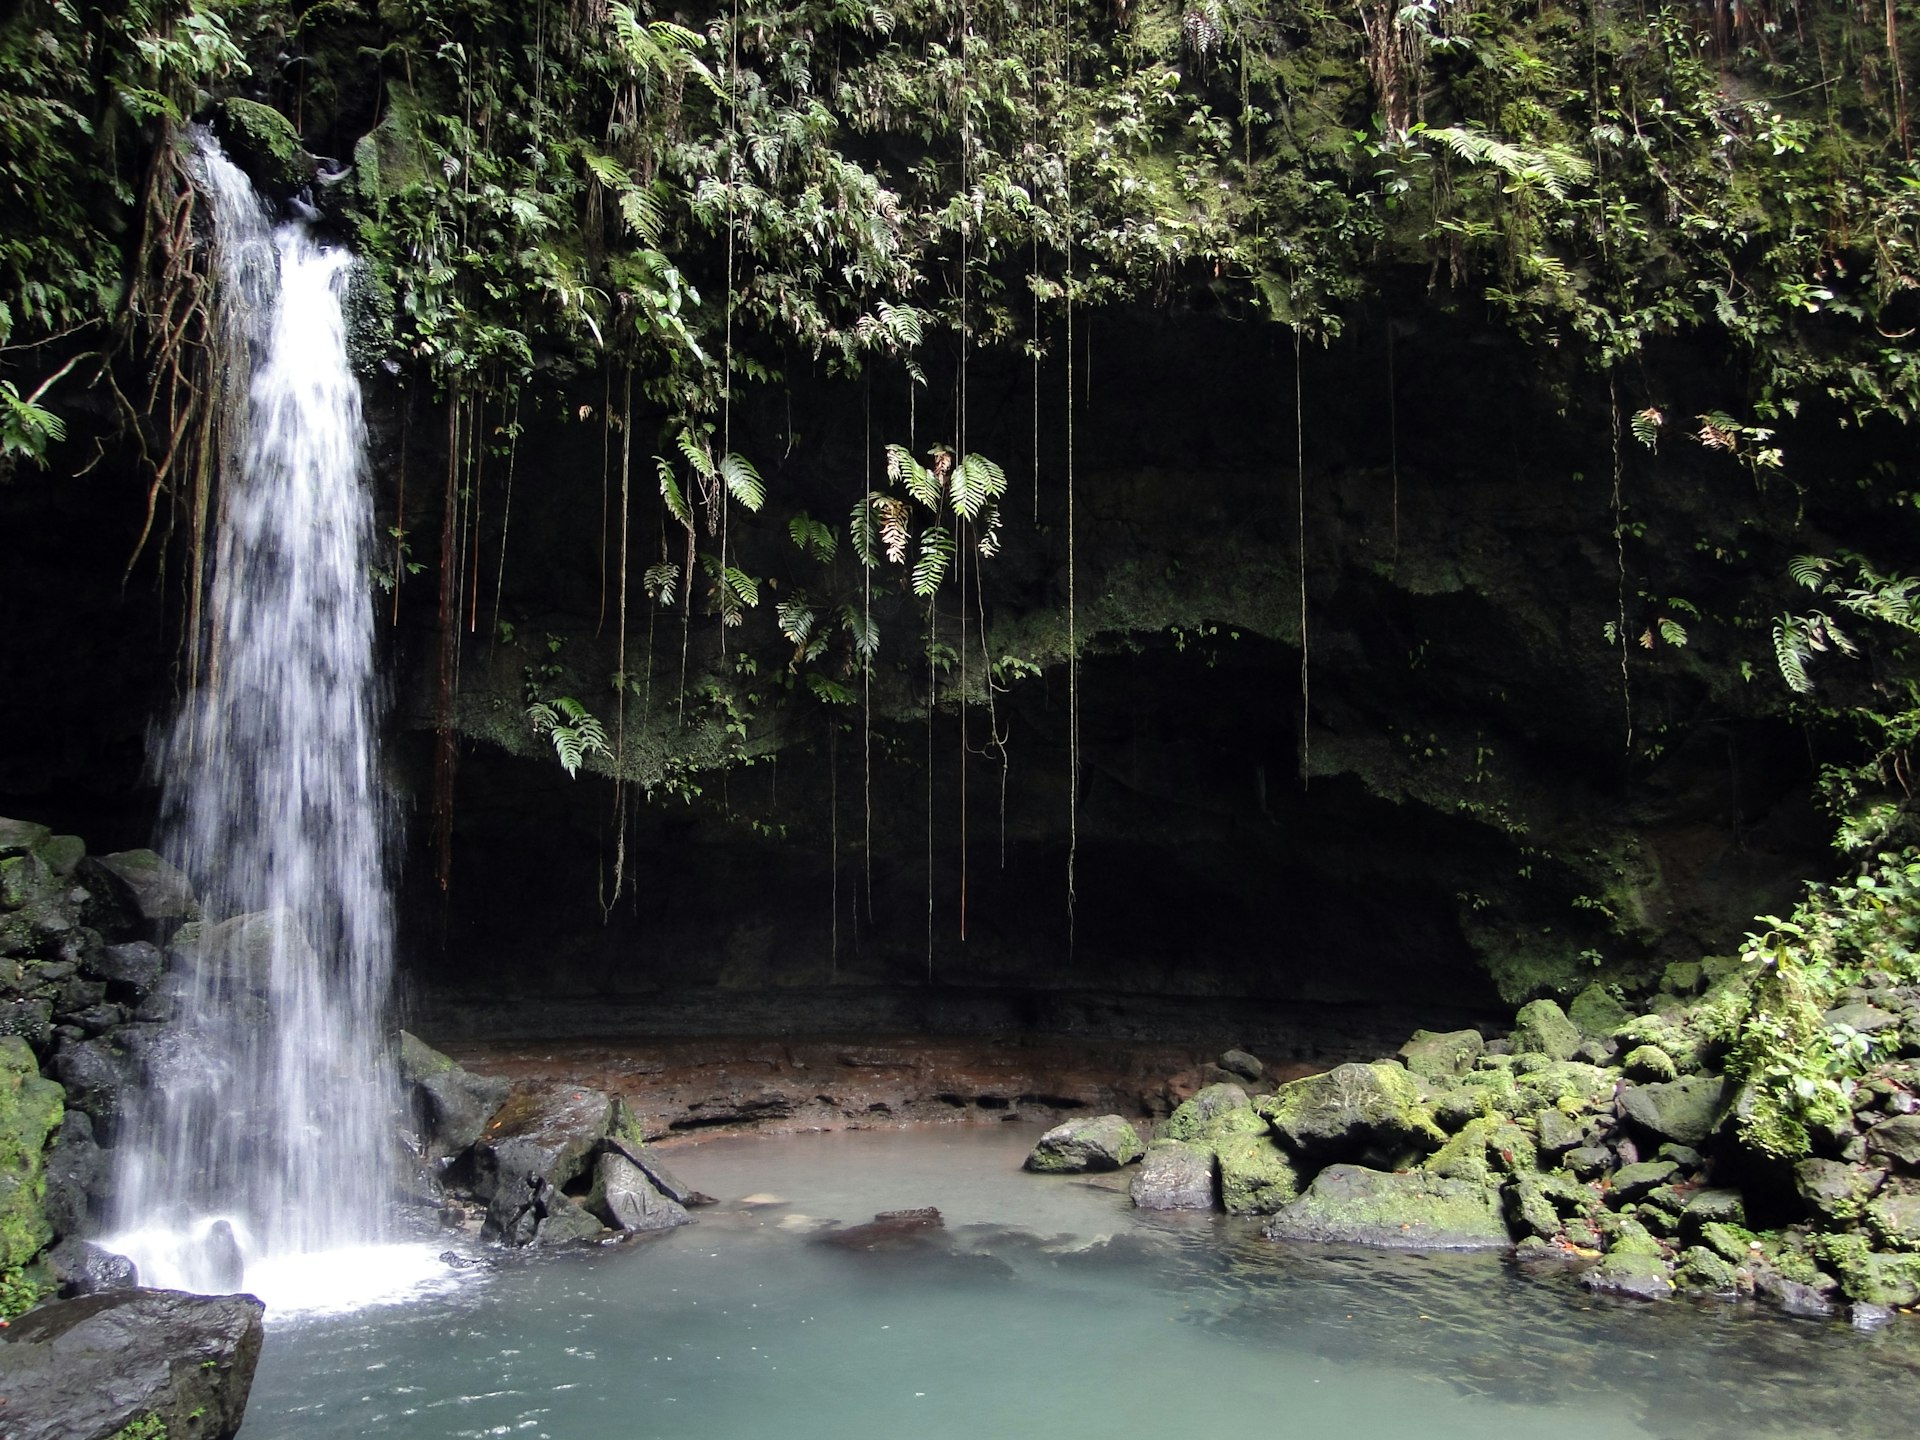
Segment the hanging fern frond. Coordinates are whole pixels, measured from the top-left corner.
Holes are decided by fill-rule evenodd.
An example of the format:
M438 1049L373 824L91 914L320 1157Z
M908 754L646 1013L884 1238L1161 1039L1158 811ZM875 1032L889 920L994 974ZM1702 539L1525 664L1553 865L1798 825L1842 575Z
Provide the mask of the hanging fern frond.
M680 566L672 562L662 562L649 567L643 573L642 582L644 591L659 604L670 607L674 604L680 577Z
M719 462L718 473L729 495L751 512L758 512L766 500L764 483L754 466L744 457L736 453L729 453Z
M904 446L889 443L886 447L888 477L903 486L914 500L930 510L938 510L943 497L941 483L928 468L920 464Z
M898 498L875 493L871 498L872 507L878 520L880 537L885 550L887 560L892 563L905 563L910 530L910 513L906 504Z
M849 601L841 606L841 615L844 629L851 637L855 651L862 659L869 659L879 650L880 634L878 624Z
M990 503L1006 492L1007 480L1004 469L983 455L969 453L953 469L951 479L951 499L955 512L970 521L979 517Z
M711 482L716 476L716 467L706 444L687 429L682 429L676 438L676 443L697 478Z
M670 21L657 20L641 24L633 8L616 0L608 6L608 16L613 28L618 51L632 69L642 74L669 78L677 74L692 76L718 100L725 101L728 97L712 72L696 53L706 43L703 35Z
M739 568L730 566L725 568L724 575L727 588L748 608L757 607L760 597L759 584L754 578Z
M915 595L924 598L932 596L940 586L955 552L955 542L945 527L930 525L923 530L920 543L920 554L911 571L911 585Z
M673 518L689 530L693 529L693 519L691 511L669 464L665 457L655 456L661 496Z
M536 701L529 704L525 712L536 736L548 735L553 743L557 757L570 778L575 777L580 766L588 755L612 756L603 726L576 698L561 696L548 701Z
M789 520L789 535L796 548L823 564L830 563L837 552L837 538L831 528L803 512Z
M871 569L879 564L878 531L875 515L875 496L869 495L856 502L851 512L849 529L850 541L855 554L866 568Z
M1824 557L1803 554L1790 560L1788 566L1789 575L1797 583L1810 590L1820 591L1834 562Z
M1000 552L1000 510L997 502L989 502L978 525L977 549L982 557L991 558Z
M1637 441L1650 451L1657 450L1659 431L1666 421L1663 414L1658 408L1648 407L1635 413L1630 420L1631 431Z
M1667 617L1660 617L1657 622L1660 637L1668 644L1677 648L1685 647L1688 642L1688 632L1679 622Z
M797 646L804 646L812 634L816 616L812 608L802 601L780 601L776 607L776 619L782 635Z
M1772 635L1777 665L1783 678L1791 689L1800 694L1810 694L1814 687L1805 667L1811 657L1801 621L1789 615L1778 618L1773 628Z

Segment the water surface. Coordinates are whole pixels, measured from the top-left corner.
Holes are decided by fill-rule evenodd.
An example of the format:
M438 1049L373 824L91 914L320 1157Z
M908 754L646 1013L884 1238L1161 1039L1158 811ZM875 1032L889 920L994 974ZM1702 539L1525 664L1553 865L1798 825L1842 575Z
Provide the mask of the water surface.
M1492 1440L1566 1433L1594 1440L1911 1436L1907 1404L1920 1370L1915 1321L1873 1335L1731 1307L1595 1301L1561 1276L1526 1276L1497 1256L1407 1256L1267 1243L1250 1221L1134 1212L1123 1190L1017 1170L1037 1131L1013 1125L715 1141L671 1154L683 1179L724 1199L695 1226L621 1247L506 1261L429 1302L272 1326L241 1438L510 1436L637 1440L983 1440L983 1436L1075 1440L1126 1434ZM948 1228L924 1244L866 1252L818 1243L819 1226L927 1204L941 1208Z

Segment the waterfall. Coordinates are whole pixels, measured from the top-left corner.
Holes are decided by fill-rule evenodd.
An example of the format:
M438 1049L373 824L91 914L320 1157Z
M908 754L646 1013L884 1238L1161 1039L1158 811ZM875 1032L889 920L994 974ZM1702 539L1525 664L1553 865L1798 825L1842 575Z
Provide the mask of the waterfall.
M374 540L359 392L347 359L342 301L352 262L346 251L318 243L301 222L274 227L244 176L201 136L197 177L211 209L218 366L230 397L203 674L155 751L163 792L160 848L184 866L202 897L204 920L174 939L175 1014L143 1048L149 1085L131 1105L117 1150L119 1233L106 1242L134 1258L145 1284L211 1291L270 1290L275 1273L340 1271L339 1253L380 1242L395 1183L395 1083L383 1031L392 949L386 819L379 791L370 560Z

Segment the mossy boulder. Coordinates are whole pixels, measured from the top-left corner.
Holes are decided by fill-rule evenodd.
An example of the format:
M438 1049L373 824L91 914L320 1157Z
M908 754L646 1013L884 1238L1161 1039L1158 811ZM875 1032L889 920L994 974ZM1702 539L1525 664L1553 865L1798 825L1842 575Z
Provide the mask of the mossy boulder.
M1135 1128L1121 1116L1111 1114L1066 1122L1042 1134L1025 1163L1025 1168L1040 1173L1071 1173L1114 1170L1141 1157L1146 1150Z
M1539 1053L1556 1060L1570 1060L1579 1049L1585 1038L1557 1003L1549 999L1540 999L1523 1006L1517 1014L1511 1039L1515 1054Z
M1911 1251L1920 1250L1920 1194L1903 1193L1882 1196L1869 1204L1867 1214L1869 1225L1880 1243L1890 1250Z
M489 1120L508 1099L512 1084L504 1079L476 1075L404 1030L400 1036L399 1070L423 1137L426 1153L431 1159L459 1154L480 1138Z
M103 887L123 906L130 919L162 933L200 913L190 883L185 874L151 849L137 849L89 858L78 870L86 884Z
M1270 1133L1230 1135L1213 1142L1221 1204L1229 1214L1244 1215L1271 1214L1299 1196L1304 1182L1293 1162Z
M19 1036L0 1035L0 1276L17 1270L38 1255L54 1237L44 1209L44 1158L47 1145L60 1126L64 1109L64 1094L59 1084L42 1078L33 1052Z
M307 153L292 122L271 106L236 97L222 101L214 126L231 158L263 190L283 194L302 188L313 180L317 166L312 156Z
M53 832L49 827L36 823L4 817L0 817L0 858L31 853L52 838Z
M1869 1153L1883 1156L1910 1170L1920 1171L1920 1113L1892 1117L1880 1123L1868 1133L1866 1143Z
M1884 1173L1877 1169L1819 1158L1800 1160L1794 1167L1794 1188L1809 1210L1827 1225L1844 1226L1858 1219L1882 1184Z
M1484 1040L1476 1030L1465 1029L1449 1032L1417 1031L1397 1052L1406 1069L1415 1075L1430 1079L1458 1076L1468 1070L1484 1050Z
M1617 1074L1611 1070L1577 1061L1549 1061L1514 1077L1510 1109L1516 1118L1531 1117L1546 1109L1559 1109L1563 1114L1575 1115L1592 1110L1611 1100L1618 1082Z
M1505 1249L1510 1242L1497 1191L1484 1185L1417 1172L1390 1173L1338 1163L1320 1172L1305 1194L1275 1214L1263 1229L1271 1239L1347 1243L1394 1249Z
M1447 1140L1424 1105L1421 1087L1403 1067L1387 1061L1370 1064L1351 1063L1282 1086L1273 1096L1263 1097L1253 1105L1295 1156L1312 1163L1359 1159L1370 1156L1399 1160L1436 1150Z
M1185 1141L1199 1138L1213 1122L1231 1111L1250 1111L1249 1097L1238 1084L1219 1083L1208 1086L1178 1106L1161 1126L1159 1132L1162 1138Z
M1665 1050L1655 1046L1642 1044L1630 1050L1621 1061L1622 1068L1630 1079L1642 1082L1664 1082L1676 1079L1679 1074L1672 1058Z
M1866 1236L1855 1234L1817 1236L1810 1242L1819 1258L1837 1275L1846 1294L1853 1299L1879 1305L1907 1307L1920 1303L1920 1255L1874 1252Z
M1536 1168L1537 1150L1533 1138L1517 1125L1500 1117L1478 1117L1470 1121L1420 1166L1428 1174L1483 1184L1496 1184L1501 1177Z
M1594 1293L1638 1300L1652 1301L1670 1298L1675 1287L1666 1261L1656 1252L1634 1250L1612 1250L1579 1278L1582 1287Z
M1611 992L1597 983L1581 991L1567 1008L1567 1016L1584 1037L1591 1039L1603 1039L1611 1036L1616 1028L1630 1019L1630 1013Z

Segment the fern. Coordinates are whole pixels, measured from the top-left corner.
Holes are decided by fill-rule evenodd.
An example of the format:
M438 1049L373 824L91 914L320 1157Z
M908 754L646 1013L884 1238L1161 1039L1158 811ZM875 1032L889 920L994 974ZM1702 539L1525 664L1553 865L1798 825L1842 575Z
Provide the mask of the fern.
M781 633L796 646L804 646L813 632L816 616L811 607L800 601L782 601L776 605L776 618Z
M1788 566L1789 574L1795 582L1810 590L1819 591L1825 583L1827 575L1832 566L1832 561L1823 557L1805 555L1790 559Z
M1635 413L1630 420L1630 427L1635 439L1651 452L1657 450L1658 433L1665 422L1663 413L1658 408L1648 407Z
M880 635L878 624L850 602L841 607L843 627L850 636L856 653L864 659L869 659L878 651Z
M561 695L549 701L534 701L527 706L526 714L536 735L550 736L560 763L570 778L575 777L580 766L588 755L611 756L611 751L603 726L576 698Z
M1581 155L1566 146L1550 145L1534 148L1505 141L1473 125L1460 125L1428 131L1458 157L1474 165L1491 165L1512 180L1511 190L1537 185L1558 201L1566 201L1572 187L1586 183L1592 176L1591 166Z
M1657 623L1661 639L1670 645L1680 649L1688 644L1688 632L1679 622L1662 616Z
M1005 493L1007 481L1004 471L998 464L983 456L969 453L953 469L951 481L952 504L956 513L970 521L979 517L990 503Z
M765 502L765 486L755 467L743 456L731 453L722 458L717 468L718 474L732 498L752 512L758 512Z
M662 562L649 567L643 573L642 582L644 591L661 605L671 607L675 602L680 574L680 566L671 562Z
M878 538L875 516L876 496L870 495L856 502L850 514L849 536L854 552L864 566L871 570L879 563Z
M673 517L689 530L693 529L692 513L668 462L664 457L655 456L656 464L662 497Z
M1780 616L1773 628L1772 635L1777 665L1783 678L1795 693L1810 694L1814 686L1805 668L1811 656L1802 631L1802 623L1795 616Z
M676 437L676 444L698 478L710 482L716 477L716 467L707 446L689 430L683 428Z
M829 526L812 519L803 512L789 520L789 535L796 547L823 564L830 564L837 551L837 538Z
M739 568L730 566L725 568L724 575L727 588L748 608L757 607L760 598L759 585L754 578Z
M920 546L920 554L911 571L911 585L915 595L924 598L931 597L940 586L955 552L955 542L945 528L931 524L923 530Z
M878 518L880 535L888 561L892 563L905 563L909 534L910 515L904 502L894 497L876 494L872 498L873 508Z
M906 489L911 497L928 509L938 510L943 498L941 484L934 474L916 460L906 448L897 444L888 444L886 448L888 477Z

